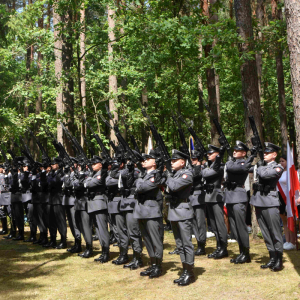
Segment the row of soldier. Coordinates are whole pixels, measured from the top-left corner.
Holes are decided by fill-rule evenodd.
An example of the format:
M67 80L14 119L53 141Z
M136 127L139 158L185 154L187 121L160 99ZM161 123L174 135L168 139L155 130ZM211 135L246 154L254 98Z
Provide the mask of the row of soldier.
M232 157L224 165L223 160L225 148L209 145L207 153L208 162L201 166L202 157L199 152L193 150L191 154L192 166L187 166L188 155L178 150L172 150L171 169L167 168L157 148L144 155L140 166L125 158L122 147L118 148L112 162L95 155L89 162L92 169L91 173L82 159L72 158L73 166L66 165L60 157L56 157L49 163L32 163L23 157L16 157L10 168L5 164L0 166L0 182L1 190L0 205L4 206L7 214L11 208L12 221L18 230L18 236L12 231L6 238L18 241L24 240L24 207L28 216L30 227L30 237L26 241L41 245L46 248L53 247L60 249L66 248L67 229L66 216L75 242L74 246L67 250L84 258L92 257L93 253L92 226L94 222L103 254L94 260L103 263L110 261L110 230L115 232L120 252L118 258L111 263L133 270L143 266L142 255L143 241L150 259L150 266L139 274L153 279L162 275L163 245L163 198L169 205L168 218L171 224L178 252L182 263L183 271L180 277L173 282L179 285L188 285L196 280L193 271L195 254L191 233L195 232L198 243L197 255L205 255L206 233L206 216L216 238L216 249L207 256L212 259L221 259L228 256L227 247L227 230L225 225L223 207L226 202L231 231L239 245L239 254L229 261L235 264L251 263L249 237L245 221L248 201L245 182L249 172L254 172L257 179L253 186L254 190L250 203L256 207L257 219L270 255L270 261L260 268L279 271L283 268L282 263L283 244L280 224L278 195L276 191L276 184L284 169L274 161L280 148L272 143L265 143L264 159L253 165L257 150L254 146L250 151L244 143L237 140ZM128 251L129 244L133 249L133 258L129 262ZM81 236L85 239L86 249L82 253ZM60 243L56 242L57 230L61 237ZM37 226L41 236L36 240ZM248 150L251 154L247 159Z

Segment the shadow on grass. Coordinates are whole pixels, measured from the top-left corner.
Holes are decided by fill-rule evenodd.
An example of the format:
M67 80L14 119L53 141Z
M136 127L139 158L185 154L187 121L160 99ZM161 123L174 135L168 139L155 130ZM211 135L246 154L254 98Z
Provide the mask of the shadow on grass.
M291 251L288 251L284 252L284 256L285 254L289 259L293 265L294 267L294 268L300 277L300 251L294 250ZM282 261L285 262L285 261L286 260Z

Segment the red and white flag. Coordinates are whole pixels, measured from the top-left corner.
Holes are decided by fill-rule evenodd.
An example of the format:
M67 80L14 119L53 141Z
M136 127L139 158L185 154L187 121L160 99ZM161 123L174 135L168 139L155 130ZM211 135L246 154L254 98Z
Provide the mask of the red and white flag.
M286 206L288 222L288 228L293 232L295 232L295 228L294 217L297 216L298 218L298 213L297 206L295 201L299 198L299 181L294 163L293 147L291 150L289 143L288 141L287 143L287 191L288 189L286 196Z

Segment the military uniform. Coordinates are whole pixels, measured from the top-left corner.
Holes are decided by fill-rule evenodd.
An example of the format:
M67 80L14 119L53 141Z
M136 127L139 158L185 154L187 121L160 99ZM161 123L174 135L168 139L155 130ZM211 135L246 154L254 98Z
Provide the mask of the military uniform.
M249 243L249 236L246 223L246 218L248 199L247 191L245 189L245 182L248 176L249 171L254 158L253 154L247 159L242 158L230 160L225 165L225 180L224 186L226 187L225 192L225 199L231 231L234 237L238 242L240 251L240 255L230 261L233 263L240 263L251 262L249 251L250 246ZM249 150L245 144L237 140L234 150L247 152Z
M11 202L11 194L8 190L8 187L5 182L5 173L3 172L4 173L0 173L0 206L4 206L3 207L4 216L1 218L2 226L2 231L0 231L0 235L4 235L8 233L7 217L8 213L8 206L10 206ZM4 165L0 165L0 168L4 169Z
M270 255L270 260L266 265L262 265L261 268L271 268L275 271L280 271L282 267L283 240L281 232L279 207L280 203L279 197L276 188L277 183L283 172L283 167L274 161L267 163L260 161L256 172L258 181L253 184L253 188L254 192L249 203L255 206L256 216L265 242ZM280 147L270 143L265 143L265 153L278 152Z
M120 176L124 176L128 173L128 169L119 170L120 163L117 161L113 161L112 169L109 173L106 179L106 185L108 192L108 211L111 216L112 224L116 226L117 231L119 240L120 254L118 258L112 262L117 265L124 264L128 262L128 251L129 239L126 226L125 215L120 211L121 193L119 185L119 180L121 180Z
M202 172L202 165L193 165L191 169L193 176L193 187L191 191L191 196L190 194L189 199L194 211L193 226L193 231L196 238L198 244L198 248L195 252L195 255L206 255L205 249L206 239L206 227L205 204L205 193L203 185L202 175L201 170ZM199 152L193 149L191 153L191 158L196 158L201 162L201 157Z
M101 170L95 172L85 179L84 185L88 192L87 211L90 216L94 221L96 225L96 230L99 241L102 248L102 253L100 257L94 260L105 264L109 259L109 242L108 221L107 198L105 194L105 188L106 190L105 182L107 175L107 166L103 166ZM92 164L103 163L102 159L98 156L94 156L92 160L91 159ZM92 223L90 225L92 228Z
M139 225L144 242L150 258L151 266L139 274L142 276L149 276L150 278L159 277L162 273L161 265L163 256L163 242L162 238L163 234L163 220L161 207L162 195L160 188L161 182L156 178L160 171L158 170L153 170L147 172L136 180L136 193L137 201L134 208L133 217L138 219ZM156 150L151 150L148 155L143 155L143 159L155 159L156 161L159 159L159 155Z
M194 211L190 202L189 197L192 188L193 180L193 174L189 169L183 168L173 174L167 171L166 192L170 194L171 198L169 207L168 218L171 223L177 249L178 249L184 271L180 277L173 282L179 285L187 285L195 281L195 278L193 273L194 259L194 247L192 243L193 220L194 216ZM177 150L172 150L172 160L184 159L185 160L189 158L189 156Z
M63 196L62 191L63 179L62 181L63 175L63 171L60 167L58 170L52 170L49 174L47 178L48 184L48 188L50 195L49 199L50 213L49 218L50 222L49 226L57 228L61 236L61 240L60 244L55 248L60 249L66 248L67 244L66 243L67 227L66 222L66 218L64 208L62 205L62 200ZM61 164L62 162L60 158L54 158L51 164L53 165L57 164ZM55 237L50 237L53 238Z
M224 196L223 192L221 188L221 183L223 178L224 172L224 166L222 163L222 155L219 154L216 158L214 162L209 162L207 167L202 170L202 176L205 182L205 188L206 192L205 197L205 201L208 213L208 217L213 231L215 233L217 244L217 249L213 253L208 255L208 258L213 258L217 259L229 256L228 255L227 248L227 230L224 219ZM219 148L209 144L208 149L208 153L220 152L221 150Z

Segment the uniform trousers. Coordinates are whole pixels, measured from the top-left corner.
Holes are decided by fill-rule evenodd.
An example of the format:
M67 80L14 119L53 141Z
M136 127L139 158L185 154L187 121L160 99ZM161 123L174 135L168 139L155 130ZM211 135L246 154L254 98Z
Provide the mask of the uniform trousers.
M234 237L238 242L239 246L246 247L244 248L248 248L250 247L249 240L249 234L247 228L246 222L247 208L247 202L243 202L245 203L237 203L231 204L227 203L226 205L228 213L228 216L230 224L230 228L232 233Z
M144 242L145 245L149 255L151 258L155 258L162 259L163 255L163 250L162 231L164 231L163 224L163 217L158 217L160 218L146 219L139 219L139 225Z
M33 206L33 213L37 221L37 225L40 231L40 233L42 233L46 234L47 232L47 230L45 216L46 215L44 211L45 205L41 203L34 203Z
M205 244L206 242L206 223L205 208L205 204L201 205L193 206L193 208L195 216L193 219L193 232L195 236L197 241L202 244Z
M66 238L67 232L66 217L65 213L64 208L61 204L53 205L52 204L48 206L50 206L49 217L49 223L50 235L52 230L53 233L55 228L55 237L56 235L56 228L57 228L61 236L62 237ZM50 228L51 226L51 230Z
M37 219L35 218L33 204L29 202L27 202L22 205L24 205L24 209L27 217L28 222L30 226L30 231L32 236L35 236L37 232Z
M109 248L110 244L109 241L110 237L108 229L108 213L107 209L103 210L96 211L90 214L95 222L96 226L96 230L99 241L102 248L104 247Z
M113 213L112 218L115 218L115 221L118 234L119 238L119 246L125 250L128 251L129 239L126 223L126 217L124 213L117 213L119 214L114 214Z
M281 232L280 220L279 207L255 207L256 215L259 224L265 243L267 247L268 251L274 251L283 252L283 240Z
M75 238L81 239L81 234L80 234L81 232L83 236L86 243L87 244L92 244L92 219L90 215L84 210L76 210L75 213L75 221L76 227L79 232L79 234L80 236Z
M72 234L75 239L81 239L81 235L80 231L77 226L76 224L75 217L75 210L74 205L65 205L64 207L68 221Z
M129 239L131 243L132 247L135 252L141 253L142 251L142 241L141 234L138 221L137 219L133 217L133 211L127 211L123 213L125 214L125 216L127 229L128 231Z
M190 265L194 264L194 247L192 241L193 223L193 219L186 219L188 220L178 221L171 221L172 227L173 232L176 244L182 263L186 263Z
M216 203L206 203L207 210L211 228L215 234L217 242L217 245L220 246L220 242L226 244L227 244L227 229L225 224L223 206L224 208L224 203L222 202L218 202Z
M21 202L15 202L11 204L12 211L12 215L15 221L16 226L19 231L19 233L24 233L24 212L23 203Z
M110 229L110 233L111 231L113 235L117 241L117 242L119 246L120 242L119 236L117 231L117 227L115 222L115 218L113 218L113 214L108 214L108 221Z

